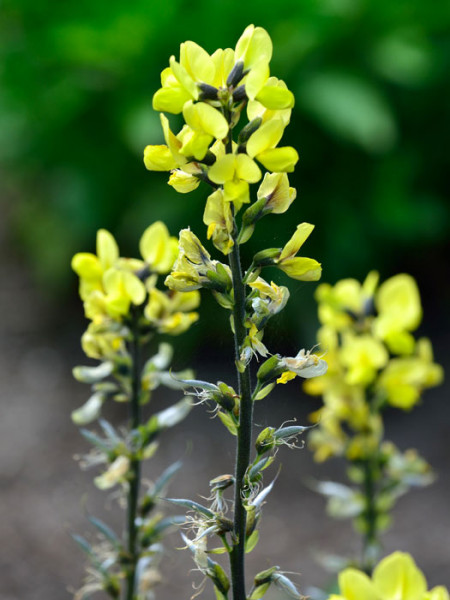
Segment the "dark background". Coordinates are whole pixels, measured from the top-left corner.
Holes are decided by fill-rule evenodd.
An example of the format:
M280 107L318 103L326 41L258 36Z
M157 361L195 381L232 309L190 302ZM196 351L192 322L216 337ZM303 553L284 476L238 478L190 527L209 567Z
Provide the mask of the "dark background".
M68 534L87 530L85 511L102 512L105 496L93 490L90 473L80 473L71 456L86 447L68 417L86 398L89 390L71 380L70 367L84 360L78 342L85 325L69 258L76 252L94 250L96 229L106 227L116 235L124 255L136 255L139 236L150 222L163 218L173 235L188 224L203 239L202 218L206 189L182 196L166 185L167 174L147 173L142 163L143 146L162 141L158 115L151 108L152 95L159 85L159 75L183 40L192 39L209 51L233 45L249 22L266 27L274 41L273 74L285 80L297 99L283 142L297 147L301 158L291 180L299 195L288 214L265 218L243 253L247 260L255 250L284 244L300 221L315 223L316 229L301 252L323 262L323 282L349 277L363 278L370 269L378 269L383 279L403 270L417 277L426 314L419 333L433 338L437 361L448 366L449 318L449 233L448 168L450 32L450 6L447 2L343 0L287 1L169 1L77 0L37 2L9 0L0 5L0 294L1 326L0 347L2 531L2 599L68 598L67 585L79 586L83 560ZM387 415L388 434L400 447L416 446L440 472L439 482L400 501L394 526L386 538L386 552L397 548L413 552L432 584L449 583L448 388L444 385L426 395L423 405L410 415L393 412ZM281 453L284 468L269 499L260 549L251 555L253 571L275 564L303 575L297 578L302 588L323 583L327 578L311 556L314 549L350 553L358 547L348 524L331 522L323 514L323 503L301 483L307 474L338 477L336 462L316 469L306 451ZM232 442L200 408L173 434L169 434L150 475L185 453L185 470L177 483L177 495L207 494L207 479L232 469ZM201 321L187 334L177 339L176 366L184 367L186 351L200 378L232 380L231 341L227 335L227 316L205 294ZM289 281L280 274L273 274L292 291L288 307L269 328L265 338L271 350L289 353L313 345L317 323L312 284ZM304 421L315 402L302 396L297 381L259 405L258 422L277 425L294 415ZM167 569L167 598L190 596L187 574L190 562L171 549ZM118 506L109 501L112 522ZM115 407L115 418L120 422L122 407Z

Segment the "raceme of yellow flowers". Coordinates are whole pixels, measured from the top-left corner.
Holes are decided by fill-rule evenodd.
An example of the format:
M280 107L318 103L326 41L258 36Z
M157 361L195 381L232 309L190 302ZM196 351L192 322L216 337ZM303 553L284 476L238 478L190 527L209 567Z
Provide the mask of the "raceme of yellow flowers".
M76 367L73 375L82 382L95 383L94 393L86 404L72 414L73 420L80 425L90 422L99 417L102 405L107 397L126 402L127 395L122 392L114 393L101 381L130 363L126 345L132 338L133 310L138 314L139 336L148 339L154 334L177 335L187 330L198 318L197 308L200 302L200 295L196 290L186 293L158 289L157 284L158 276L167 274L172 267L178 251L178 240L170 235L163 222L156 222L147 228L140 240L141 259L120 257L117 243L108 231L102 229L97 232L97 253L77 253L72 260L72 267L80 279L79 292L84 304L85 316L91 321L82 337L82 347L88 357L102 361L98 367ZM143 391L148 393L162 382L170 387L175 385L168 372L160 371L168 368L173 351L168 344L161 344L155 359L143 373Z
M131 307L141 305L146 302L144 313L148 328L160 333L175 335L183 332L199 318L195 310L201 301L197 291L186 294L159 290L156 286L158 275L168 273L172 267L178 252L178 243L176 238L170 236L165 225L161 222L156 222L145 231L140 240L141 259L120 258L118 247L112 235L105 230L99 230L97 237L97 254L85 253L77 253L72 260L72 267L80 279L80 296L84 303L85 315L91 322L82 340L84 350L89 357L100 359L109 357L117 351L123 343L126 332L125 326Z
M419 292L415 280L407 274L397 275L378 285L378 273L370 272L363 284L353 279L340 280L335 286L320 284L315 295L319 303L319 318L322 325L318 333L318 341L328 365L328 373L317 379L305 382L305 390L312 395L323 395L324 406L312 416L318 425L311 433L310 442L317 460L321 461L335 455L345 455L351 459L363 458L378 448L382 436L383 428L380 412L386 404L407 411L418 403L424 390L440 383L444 377L442 367L434 362L430 340L423 338L416 340L413 334L421 322L422 310ZM353 435L346 433L349 427Z

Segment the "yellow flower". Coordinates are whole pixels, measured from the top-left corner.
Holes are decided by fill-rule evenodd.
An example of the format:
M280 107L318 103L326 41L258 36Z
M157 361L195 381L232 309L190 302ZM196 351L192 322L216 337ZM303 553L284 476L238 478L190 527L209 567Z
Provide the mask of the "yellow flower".
M342 345L339 355L341 362L348 369L344 379L349 385L360 384L366 386L370 384L375 378L378 370L382 368L388 363L389 357L388 353L383 344L369 335L363 335L357 336L350 333L343 336Z
M285 125L280 118L274 118L262 124L250 137L246 145L246 152L252 158L256 158L268 170L274 172L292 172L299 158L296 150L291 147L286 147L276 148L284 132Z
M212 239L214 246L224 254L227 255L230 251L234 244L232 236L234 225L230 202L225 201L224 197L224 193L222 189L218 189L209 196L207 200L203 217L203 222L208 226L207 233L207 238Z
M260 169L252 159L246 154L238 153L240 154L226 154L218 158L215 163L211 166L208 172L209 179L215 183L223 185L224 195L224 201L233 202L238 211L243 203L247 203L250 201L249 192L249 183L255 183L260 180L262 175Z
M305 281L317 281L321 275L321 265L315 260L310 258L298 257L296 255L303 244L309 236L314 228L314 225L307 223L298 224L296 231L292 237L284 247L276 261L276 265L290 277L294 279Z
M422 338L417 343L415 355L410 357L400 357L391 360L381 375L378 384L379 389L385 394L388 401L391 405L404 410L409 410L418 402L424 389L440 384L443 379L443 368L438 364L434 363L431 344L428 339Z
M205 287L209 288L218 292L222 292L231 288L231 275L229 267L217 261L211 259L210 255L203 246L198 238L188 229L180 230L179 243L179 254L173 266L172 272L166 277L165 283L170 289L183 292L195 290Z
M376 567L371 578L357 569L351 568L346 569L339 574L340 595L330 595L330 600L448 600L448 591L443 585L427 592L426 579L409 554L401 552L396 552L383 559Z
M194 190L198 187L200 183L200 179L194 175L186 172L180 169L176 169L172 171L169 179L168 184L172 186L177 192L182 193L188 193Z
M338 281L334 287L326 283L319 285L316 291L316 298L319 303L319 319L321 323L326 324L335 329L341 331L348 327L352 327L356 318L360 327L365 328L370 327L370 323L365 321L367 309L371 310L372 306L372 301L378 281L379 276L377 272L373 271L368 274L363 284L354 279L345 279Z
M178 335L187 330L194 322L198 320L198 313L192 311L197 308L200 302L200 295L197 291L185 292L173 292L169 294L163 292L153 287L149 292L149 300L144 311L145 316L152 326L156 328L161 334Z
M306 379L319 376L326 373L328 366L325 360L324 360L317 355L303 349L301 349L295 357L284 357L280 359L280 366L286 369L286 371L277 381L277 383L285 383L298 375Z
M422 310L420 296L415 280L407 274L399 274L385 281L380 287L375 298L375 303L378 313L374 323L374 332L380 339L384 340L392 352L399 354L411 354L414 349L414 338L407 332L414 331L419 325L422 318Z
M259 277L248 285L255 291L251 296L251 303L254 313L251 318L259 329L263 328L269 318L278 313L285 307L289 297L289 291L287 287L283 286L279 286L272 282L269 284L263 278Z
M163 222L157 221L146 229L141 238L139 245L140 251L142 256L152 272L163 274L168 273L171 269L178 253L178 239L170 236L167 228Z
M153 98L153 109L177 114L181 112L185 103L190 100L198 100L202 83L213 84L216 68L213 60L205 50L191 40L180 45L180 62L176 61L174 55L170 59L170 67L164 70L161 75L161 81L162 87L155 94Z

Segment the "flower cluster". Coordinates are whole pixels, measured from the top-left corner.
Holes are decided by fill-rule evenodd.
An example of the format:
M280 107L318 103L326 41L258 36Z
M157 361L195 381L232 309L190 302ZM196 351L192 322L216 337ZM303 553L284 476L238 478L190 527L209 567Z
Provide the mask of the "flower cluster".
M97 254L87 253L78 253L73 257L72 267L80 279L80 296L84 303L85 315L91 321L82 339L83 348L88 357L99 359L110 359L123 351L125 341L129 338L130 316L132 311L138 307L143 308L140 324L142 330L175 335L182 333L199 318L195 310L201 301L198 292L184 294L159 290L156 286L158 275L167 273L171 270L178 251L177 239L170 236L165 225L161 222L157 222L147 228L140 240L141 259L120 258L117 243L109 232L102 229L97 233Z
M317 290L321 327L318 333L318 341L326 356L328 371L324 377L304 384L309 394L322 395L325 405L313 415L318 425L311 435L310 441L318 460L325 460L331 456L346 454L349 459L362 458L377 448L382 437L383 429L380 413L383 406L387 404L409 411L419 400L424 389L441 383L443 376L442 367L433 362L431 343L427 338L415 339L413 333L420 324L422 313L419 291L413 278L406 274L395 275L378 286L378 273L371 272L362 285L354 279L341 280L334 287L322 283Z
M154 94L153 109L160 111L165 144L146 146L144 153L144 163L149 170L171 171L169 182L178 192L185 193L196 189L202 180L214 188L206 203L204 221L208 228L208 236L222 253L228 254L233 244L233 216L243 205L250 202L249 185L260 181L263 176L260 165L268 170L260 186L255 203L247 210L243 220L245 224L240 237L241 244L252 235L255 222L265 214L285 212L295 198L295 190L290 187L286 173L293 171L298 158L297 150L289 146L277 147L290 120L294 98L284 82L270 75L269 65L272 54L272 43L268 34L264 29L250 25L241 36L234 49L218 49L211 55L191 40L181 44L179 62L172 55L169 66L161 74L162 87ZM178 135L173 133L164 112L175 114L182 113L185 123ZM246 106L247 121L233 141L233 130L237 127Z
M346 569L339 574L339 582L340 594L332 594L328 600L352 600L356 599L377 600L450 600L449 591L443 586L438 586L428 591L425 577L409 554L401 552L395 552L385 558L375 567L372 578L363 572L353 568Z

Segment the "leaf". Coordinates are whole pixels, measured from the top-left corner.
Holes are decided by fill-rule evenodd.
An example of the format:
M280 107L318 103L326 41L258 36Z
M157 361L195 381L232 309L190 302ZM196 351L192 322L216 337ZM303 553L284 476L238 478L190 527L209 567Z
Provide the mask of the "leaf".
M91 384L97 383L112 374L114 369L114 364L110 361L105 361L96 366L91 367L89 366L76 366L72 372L75 379L81 382Z
M120 542L114 531L108 526L104 522L97 518L92 516L87 517L91 523L109 540L115 544L116 546L120 546Z
M160 476L156 481L153 486L151 494L153 496L157 496L163 491L165 487L169 482L182 467L181 461L177 461L168 467Z
M224 411L219 411L217 414L221 421L228 430L232 435L237 436L237 426L233 419L231 415L223 412Z
M101 419L100 418L99 423L103 431L107 437L109 439L115 443L120 443L121 439L114 427L106 420L105 419Z
M184 506L184 507L199 513L211 519L215 518L215 514L211 510L204 506L194 501L187 499L179 499L167 498L166 501L170 502L179 506Z
M92 548L85 538L76 534L72 534L72 537L74 540L79 546L88 556L92 557L93 553L92 552Z
M102 450L108 452L112 449L110 444L108 444L106 440L104 440L92 432L86 429L81 429L80 432L83 437L92 444Z
M175 515L176 516L168 517L163 519L155 526L153 531L155 535L159 535L167 529L171 527L185 524L186 520L185 516Z

